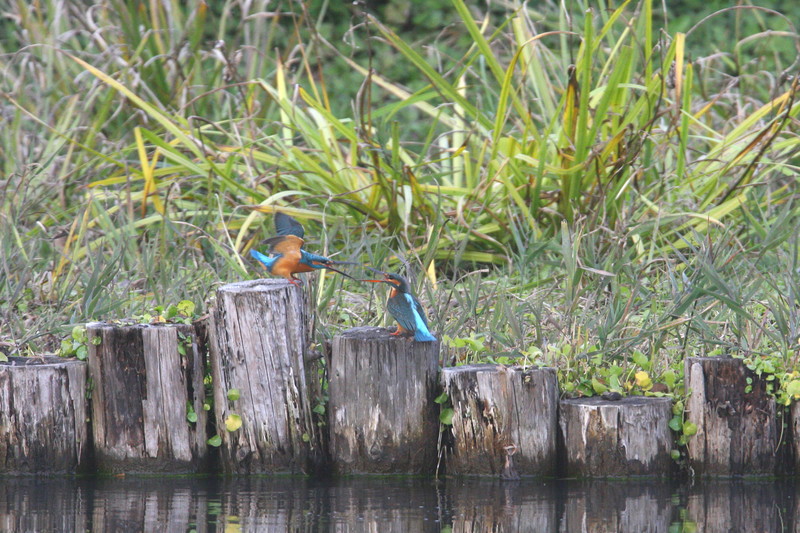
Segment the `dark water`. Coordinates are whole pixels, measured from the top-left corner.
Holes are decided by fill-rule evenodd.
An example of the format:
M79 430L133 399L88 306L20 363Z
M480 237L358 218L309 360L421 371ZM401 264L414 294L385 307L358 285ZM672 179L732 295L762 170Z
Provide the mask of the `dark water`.
M496 481L377 478L318 481L294 478L247 478L231 479L139 478L89 480L14 478L0 478L0 531L5 532L136 532L234 532L238 531L281 532L518 532L764 532L800 530L800 501L795 483L785 482L722 481L680 485L657 482Z

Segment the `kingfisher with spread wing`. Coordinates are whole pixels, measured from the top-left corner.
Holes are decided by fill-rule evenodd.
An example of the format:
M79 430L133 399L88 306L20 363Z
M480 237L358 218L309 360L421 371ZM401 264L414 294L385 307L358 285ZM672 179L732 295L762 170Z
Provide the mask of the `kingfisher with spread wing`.
M423 307L411 291L408 281L403 277L397 274L383 272L373 268L367 267L376 272L383 275L383 279L375 279L361 280L376 283L386 283L392 286L387 304L387 308L390 314L398 323L397 330L390 335L400 335L406 333L413 334L415 341L428 342L437 340L430 331Z
M304 241L304 228L296 219L282 212L275 212L275 224L277 235L266 240L273 258L261 253L254 249L250 249L251 256L263 264L272 275L285 277L292 285L301 285L301 280L295 276L296 273L311 272L317 269L328 269L352 279L349 275L333 267L334 264L353 264L347 262L335 261L323 256L310 253L303 249Z

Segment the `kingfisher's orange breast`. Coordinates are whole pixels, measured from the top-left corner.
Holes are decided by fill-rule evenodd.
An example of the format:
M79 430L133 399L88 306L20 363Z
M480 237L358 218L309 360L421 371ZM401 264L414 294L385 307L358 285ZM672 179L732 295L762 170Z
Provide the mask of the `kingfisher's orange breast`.
M291 258L281 257L275 264L272 269L272 275L287 277L294 273L312 272L314 269L296 260L292 260Z

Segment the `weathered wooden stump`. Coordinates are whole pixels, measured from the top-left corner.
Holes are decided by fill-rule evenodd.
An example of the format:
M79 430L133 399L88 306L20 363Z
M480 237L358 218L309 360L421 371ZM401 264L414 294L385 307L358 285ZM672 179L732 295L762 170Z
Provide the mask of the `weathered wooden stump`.
M316 365L306 363L307 333L307 318L303 290L283 280L254 280L225 285L219 288L210 331L210 348L216 424L222 440L221 451L223 469L230 473L271 473L310 472L320 467L324 458L323 441L312 410L319 380ZM241 418L241 428L227 432L225 424L234 415Z
M672 473L675 464L670 455L673 439L668 424L672 416L672 399L632 396L616 401L609 401L596 397L568 399L560 402L559 422L565 460L565 474L570 477L667 476Z
M527 369L488 364L448 367L442 370L442 382L454 409L453 423L451 427L454 445L452 454L447 457L447 474L468 474L506 476L515 472L519 475L554 475L556 471L556 446L558 426L558 386L555 368L533 368Z
M9 357L7 362L0 362L0 474L59 473L72 473L86 466L90 445L87 422L86 385L86 364L81 361L50 356L37 357Z
M193 325L183 324L137 325L117 325L109 323L91 323L87 325L89 371L92 382L92 422L97 465L101 471L137 473L160 472L195 472L203 469L207 458L206 413L204 409L204 351L197 343ZM189 406L197 417L196 423L188 420Z
M435 470L437 454L438 420L438 406L434 401L437 395L438 342L417 342L412 339L392 336L387 328L360 327L351 329L334 337L329 374L329 414L330 442L334 471L340 474L369 473L417 473L432 474Z
M791 457L788 462L790 462L790 467L795 475L800 474L800 402L794 400L790 408L784 411L784 415L789 417L788 421L791 434ZM799 524L798 531L800 531L800 519Z
M777 421L775 399L766 392L766 382L760 379L738 359L723 357L689 357L685 363L685 382L689 397L686 403L686 419L697 425L697 433L688 440L687 448L690 465L697 475L774 475L779 462L777 453L781 427ZM752 388L750 392L744 392L749 384Z

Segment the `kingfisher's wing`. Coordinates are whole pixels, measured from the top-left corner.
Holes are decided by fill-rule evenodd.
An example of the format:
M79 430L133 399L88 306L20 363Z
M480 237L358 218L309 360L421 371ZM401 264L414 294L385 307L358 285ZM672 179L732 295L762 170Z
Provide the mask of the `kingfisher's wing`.
M282 212L276 212L274 219L277 236L286 236L291 235L304 239L304 228L296 219Z
M408 295L413 302L413 306L416 312L421 319L422 323L428 328L428 324L426 314L424 309L420 302L412 295Z
M276 258L271 258L261 253L254 249L250 249L250 255L255 259L262 263L270 272L276 260Z
M269 245L269 249L270 253L274 253L286 255L301 254L301 249L304 243L303 239L295 235L280 235L264 240L265 244Z
M403 329L413 333L416 329L416 321L414 315L414 309L407 299L405 294L399 294L396 296L388 299L387 309L391 315Z
M406 299L411 303L413 302L412 306L415 323L415 333L414 337L416 341L426 342L435 341L436 339L429 329L426 316L421 304L413 295L405 294Z

